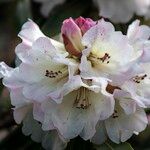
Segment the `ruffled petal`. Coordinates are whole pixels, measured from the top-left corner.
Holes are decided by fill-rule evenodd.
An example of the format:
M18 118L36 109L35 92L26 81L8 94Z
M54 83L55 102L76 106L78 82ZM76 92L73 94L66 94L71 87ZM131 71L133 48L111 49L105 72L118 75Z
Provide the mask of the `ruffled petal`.
M40 37L45 37L45 36L40 30L37 24L33 22L33 21L29 19L22 27L22 28L18 35L23 41L25 43L29 45L33 45L31 44Z
M77 90L81 87L84 87L88 89L97 93L99 92L101 87L100 86L100 85L93 84L95 83L93 82L94 83L90 86L87 86L89 85L83 82L85 81L82 81L81 76L77 75L75 76L73 76L69 78L68 82L67 82L63 85L64 86L55 91L49 94L50 99L51 98L58 103L61 103L63 98L63 96L64 96L73 91Z
M41 125L36 121L34 120L31 112L29 112L25 118L23 122L23 126L22 129L23 133L27 136L31 135L31 139L35 141L36 142L41 142L44 149L45 148L47 150L51 149L52 150L60 150L65 149L65 148L67 145L67 141L62 137L58 134L56 130L54 130L46 132L41 129Z
M14 119L16 122L16 123L20 124L26 116L29 111L30 111L32 106L30 104L26 105L25 105L21 107L16 108L18 107L15 108L13 113L14 117Z
M76 95L75 91L74 93L68 94L68 95L64 97L63 103L59 104L53 104L48 102L43 105L43 110L45 110L45 115L47 115L52 118L51 119L55 127L58 129L62 136L66 138L67 139L71 139L79 135L83 128L85 123L83 118L83 114L81 109L77 109L77 108L72 106L74 106L74 99Z
M103 121L99 121L96 126L96 132L93 137L92 136L91 142L97 145L99 145L105 142L107 139L106 131L105 126Z
M130 94L130 93L120 90L115 90L113 94L115 99L119 100L120 105L123 109L127 115L134 113L136 111L136 107L137 105L135 100L133 100Z
M127 32L127 36L132 44L133 43L134 43L138 41L139 40L148 40L150 36L150 28L148 26L144 25L140 25L140 21L138 20L134 21L129 27Z
M7 77L11 75L11 71L14 69L8 66L8 65L3 62L0 62L0 78L7 76Z
M143 109L138 107L137 107L135 112L128 115L125 113L124 112L120 106L116 106L114 114L110 118L105 121L105 124L108 136L113 142L117 143L124 142L130 138L135 132L138 133L142 131L146 128L148 122L147 119L146 115Z
M82 44L85 46L89 46L89 47L93 45L91 44L95 44L93 43L97 41L95 40L99 41L97 40L103 41L103 40L108 38L112 32L114 32L115 29L114 28L112 24L108 22L105 22L102 18L98 23L98 24L94 26L85 33L82 40Z
M81 59L81 63L79 67L81 72L81 75L87 77L92 76L96 77L99 76L107 77L108 75L110 79L112 75L122 74L121 73L123 69L123 68L127 66L133 58L133 48L129 43L127 37L120 32L118 32L114 31L114 28L112 24L104 21L105 20L100 20L97 25L96 25L87 31L83 37L82 42L87 48L88 49L83 50ZM126 52L126 57L124 57L124 52Z

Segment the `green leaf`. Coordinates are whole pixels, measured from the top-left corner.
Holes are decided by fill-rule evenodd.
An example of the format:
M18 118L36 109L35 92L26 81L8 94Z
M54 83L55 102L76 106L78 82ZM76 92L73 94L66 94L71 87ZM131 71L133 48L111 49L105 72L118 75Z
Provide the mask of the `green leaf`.
M133 150L133 149L129 143L125 142L120 144L116 144L111 142L112 143L109 142L107 142L103 144L98 146L97 144L95 147L95 149L98 150Z

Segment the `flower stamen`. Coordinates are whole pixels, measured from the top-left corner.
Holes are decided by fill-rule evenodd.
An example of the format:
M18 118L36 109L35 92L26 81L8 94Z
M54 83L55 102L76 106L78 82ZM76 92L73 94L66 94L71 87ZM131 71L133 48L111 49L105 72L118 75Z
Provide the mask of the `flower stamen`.
M147 77L147 74L144 75L140 76L138 76L138 75L133 78L133 81L137 83L139 83Z
M102 61L102 63L107 62L105 63L109 63L109 60L111 56L107 53L105 53L103 57L99 58L96 58Z
M89 102L88 95L88 91L85 87L81 87L77 92L77 94L74 104L76 108L78 108L87 109L91 104Z
M92 54L91 54L89 58L90 60L98 63L99 61L103 63L105 63L106 61L107 64L111 62L108 60L112 57L107 53L105 53L103 57L97 57Z
M56 71L50 70L49 72L48 68L45 72L45 76L51 78L55 78L59 76L60 77L62 77L62 74L64 76L68 74L67 68L65 67L60 70Z
M62 74L62 72L60 71L55 72L51 70L52 71L46 70L45 76L51 78L55 78L60 74Z

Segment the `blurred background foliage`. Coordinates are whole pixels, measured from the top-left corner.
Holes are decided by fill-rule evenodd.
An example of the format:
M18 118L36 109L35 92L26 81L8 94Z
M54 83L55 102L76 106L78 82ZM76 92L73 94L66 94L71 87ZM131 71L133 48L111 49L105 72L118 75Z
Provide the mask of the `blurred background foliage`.
M97 7L94 5L92 0L67 0L62 4L56 5L52 10L47 19L40 13L41 3L38 3L31 0L0 0L0 61L4 61L10 66L15 67L15 47L21 40L16 36L20 30L23 23L29 18L35 21L46 35L51 37L56 35L60 33L60 28L63 20L69 17L75 18L81 16L85 17L89 17L95 20L99 19ZM9 92L0 83L0 150L42 150L43 148L38 144L32 141L30 138L23 135L21 130L21 126L16 125L13 119L12 111L12 107L10 103L9 96ZM146 130L138 136L133 136L129 141L129 142L135 150L150 150L150 127L148 126ZM71 140L70 144L68 145L67 150L74 150L93 149L90 142L86 142L82 140L79 137L74 140ZM138 16L134 16L130 22L124 25L122 24L115 24L116 29L124 32L125 34L128 24ZM108 144L104 144L100 149L102 150L117 149L116 145ZM150 25L150 21L145 21L142 17L138 18L145 24ZM130 149L127 144L127 147L121 148L126 150ZM147 113L149 119L149 109Z

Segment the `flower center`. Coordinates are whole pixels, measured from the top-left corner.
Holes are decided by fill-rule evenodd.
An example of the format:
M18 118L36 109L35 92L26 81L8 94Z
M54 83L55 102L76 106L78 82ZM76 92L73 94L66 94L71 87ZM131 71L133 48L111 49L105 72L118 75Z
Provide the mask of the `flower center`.
M55 72L51 70L52 71L46 70L45 76L51 78L55 78L59 75L63 73L61 71L57 71Z
M67 76L68 75L68 71L67 67L62 67L62 68L57 70L57 71L52 70L48 70L48 68L45 72L45 77L47 77L53 79L58 78L56 79L61 79Z
M89 101L88 96L88 94L89 90L84 87L81 87L77 92L77 94L74 104L75 107L78 108L87 109L91 104Z
M139 83L147 77L147 74L143 74L145 75L138 76L138 75L133 78L133 81L137 83Z
M111 56L107 53L106 53L101 57L97 57L96 55L90 54L89 58L88 59L97 64L97 63L101 62L102 63L109 64Z

